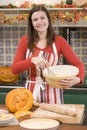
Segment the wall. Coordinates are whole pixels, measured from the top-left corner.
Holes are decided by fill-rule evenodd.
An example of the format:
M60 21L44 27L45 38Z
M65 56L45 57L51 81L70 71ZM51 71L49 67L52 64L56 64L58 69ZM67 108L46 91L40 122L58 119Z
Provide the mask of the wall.
M6 26L0 26L0 66L7 65L11 65L11 64L13 60L16 49L20 38L25 34L26 34L27 30L27 28L25 27L19 26L21 27L17 26L10 26L12 27ZM71 36L70 42L72 46L72 47L75 52L83 62L85 66L86 70L86 77L87 75L87 27L85 28L77 28L77 30L75 31L71 31L70 37ZM24 2L25 1L39 2L43 2L44 1L48 3L49 4L51 4L62 1L60 0L49 0L51 1L47 0L14 0L16 1L12 0L0 0L0 5L6 5L10 3L14 4L18 4L18 3L20 4ZM57 34L62 34L62 28L59 28L55 27L54 29ZM61 61L62 63L62 58Z
M6 5L10 3L15 5L16 4L18 3L21 4L25 1L33 1L31 0L0 0L0 4L2 5Z
M11 63L13 59L13 57L15 53L17 47L20 37L22 37L22 35L26 34L26 28L24 27L13 27L15 26L11 27L7 27L3 26L5 27L0 27L0 66L7 65L11 65Z
M16 1L12 0L0 0L0 4L2 5L6 5L10 3L16 5L19 3L19 5L23 3L24 1L28 1L28 2L40 4L45 3L54 5L56 3L60 2L62 0L14 0Z
M75 31L71 31L71 40L70 40L72 47L74 51L77 55L82 61L84 63L85 69L85 76L86 74L85 78L85 82L87 85L87 27L85 28L77 28L77 30Z
M9 27L3 26L4 27L0 27L0 66L5 65L11 65L16 49L20 38L27 33L27 27L21 27L23 26L19 27L15 26L11 27L13 26ZM79 57L83 62L86 68L86 76L87 74L87 28L78 28L74 31L71 31L70 34L70 42L74 51ZM58 34L62 35L62 28L54 27L54 32L55 30L56 34Z
M57 3L60 3L62 1L66 2L66 0L14 0L16 1L12 0L0 0L0 4L2 5L6 5L10 3L15 5L19 5L23 3L24 1L28 1L28 2L40 4L45 3L49 5L53 5ZM74 1L76 0L72 0Z

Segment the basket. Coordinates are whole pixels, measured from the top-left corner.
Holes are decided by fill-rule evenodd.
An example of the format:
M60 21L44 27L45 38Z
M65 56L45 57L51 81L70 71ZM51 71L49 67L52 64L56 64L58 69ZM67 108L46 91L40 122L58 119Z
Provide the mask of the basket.
M45 68L43 71L43 75L46 79L47 83L51 85L53 87L62 88L64 87L59 84L59 80L68 78L76 76L79 74L79 69L77 67L70 65L58 65L54 66L50 66L48 71L48 68Z

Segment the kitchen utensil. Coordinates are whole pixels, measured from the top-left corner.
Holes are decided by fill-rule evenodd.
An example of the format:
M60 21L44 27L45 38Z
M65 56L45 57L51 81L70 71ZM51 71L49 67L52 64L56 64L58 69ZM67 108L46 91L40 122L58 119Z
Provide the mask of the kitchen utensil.
M49 66L47 67L48 75L52 76L56 76L54 72L51 70Z
M0 114L0 125L6 124L10 122L14 119L14 115L10 114L4 114L6 113L2 114L4 113Z
M72 77L71 78L78 75L79 71L80 70L76 67L71 65L57 65L55 66L51 66L47 68L46 67L43 71L43 75L46 79L49 84L53 87L61 88L64 87L60 85L59 80L68 78Z
M59 122L55 120L51 119L41 118L35 118L31 119L28 119L21 122L19 123L21 124L19 124L22 129L23 130L58 130L59 124Z
M31 114L31 118L46 118L58 120L60 122L66 124L82 124L83 122L84 117L85 105L83 104L60 104L64 106L70 106L68 107L73 106L71 107L75 106L76 108L77 115L75 116L66 115L55 113L57 112L53 112L46 110L40 108L40 107L35 110L37 111L35 111Z

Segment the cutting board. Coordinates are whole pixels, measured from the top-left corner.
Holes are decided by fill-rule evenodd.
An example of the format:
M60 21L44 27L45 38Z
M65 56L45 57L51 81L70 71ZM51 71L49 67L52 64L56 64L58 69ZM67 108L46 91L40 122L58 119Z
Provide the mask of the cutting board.
M74 105L75 106L77 111L77 115L75 116L69 116L60 114L46 110L40 109L42 108L37 108L36 111L35 111L31 114L31 118L41 118L39 117L45 118L49 118L57 120L61 122L61 123L68 124L82 124L84 118L84 114L85 106L84 104L78 104L80 105L74 104L60 104L62 105L73 106Z

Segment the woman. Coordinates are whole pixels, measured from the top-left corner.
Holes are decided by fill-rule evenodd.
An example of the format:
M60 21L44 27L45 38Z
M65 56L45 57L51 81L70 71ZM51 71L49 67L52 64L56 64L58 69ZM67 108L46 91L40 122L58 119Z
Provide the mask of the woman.
M77 84L81 84L83 82L84 76L84 68L83 64L80 60L75 54L72 50L71 48L64 38L60 36L56 36L53 31L51 23L50 16L47 10L44 6L39 5L39 6L34 7L29 13L28 24L28 34L27 36L23 36L20 41L16 52L12 66L12 72L15 74L21 73L26 70L27 70L28 74L25 87L33 92L34 100L39 102L54 103L59 104L63 103L62 89L54 88L48 84L47 83L44 78L42 74L42 70L49 65L51 66L60 64L59 63L60 57L60 54L64 54L63 55L70 64L75 66L79 68L79 75L70 79L62 80L60 80L60 84L62 84L64 89L66 89L66 86L71 87Z

